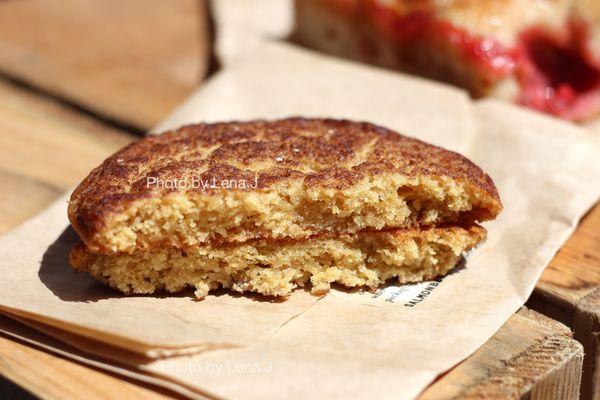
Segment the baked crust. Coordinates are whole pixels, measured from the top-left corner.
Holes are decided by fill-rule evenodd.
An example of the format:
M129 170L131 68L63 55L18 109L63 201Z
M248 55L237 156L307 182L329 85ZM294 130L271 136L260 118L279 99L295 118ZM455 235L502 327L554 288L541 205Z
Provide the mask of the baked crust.
M126 147L106 160L89 174L73 193L70 200L68 212L70 222L91 251L120 251L126 248L108 248L100 239L110 219L125 211L138 200L162 198L180 193L220 197L225 192L257 193L259 197L273 188L299 182L305 191L321 188L332 193L348 189L365 180L394 175L409 178L433 177L458 182L469 189L475 199L473 208L460 215L466 223L493 219L502 207L497 191L490 177L478 167L463 156L369 123L327 119L288 118L284 120L240 122L189 125L160 135L147 137ZM235 181L256 182L256 187L249 186L244 188L199 187L171 188L147 185L150 179L190 181L195 178L207 182ZM321 233L314 229L304 235ZM179 245L171 241L168 246ZM376 229L387 228L379 225Z

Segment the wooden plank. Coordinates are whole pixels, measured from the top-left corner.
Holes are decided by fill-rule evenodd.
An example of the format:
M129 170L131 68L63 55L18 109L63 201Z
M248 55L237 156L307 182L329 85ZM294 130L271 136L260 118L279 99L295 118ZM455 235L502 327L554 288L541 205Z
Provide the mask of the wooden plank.
M449 372L432 385L420 396L420 400L450 399L578 399L583 354L582 345L570 337L570 331L564 326L541 315L526 310L514 316L483 346L467 359Z
M600 205L598 205L581 221L580 225L574 234L561 249L554 258L542 276L528 304L531 307L552 317L566 324L573 330L575 338L583 344L585 353L581 398L585 400L591 399L600 400L600 347L598 338L600 334Z
M205 3L200 0L104 0L100 1L62 0L57 4L56 0L0 1L0 72L106 117L145 130L153 126L187 97L194 88L200 84L208 69L210 53L209 27Z
M38 186L40 199L29 204L38 212L40 200L65 191L76 184L106 157L135 138L131 135L112 128L92 118L87 117L53 101L35 96L24 91L5 81L0 81L0 148L0 172L11 181L0 187L0 201L8 219L0 218L5 221L12 221L10 204L14 204L24 196L35 197L34 186Z
M0 374L17 383L38 397L45 399L67 400L72 399L96 399L100 400L120 398L124 399L157 400L164 400L172 397L109 374L48 353L0 335Z
M2 184L0 187L0 235L22 223L44 209L47 205L60 196L62 191L58 188L25 176L0 170L0 180Z

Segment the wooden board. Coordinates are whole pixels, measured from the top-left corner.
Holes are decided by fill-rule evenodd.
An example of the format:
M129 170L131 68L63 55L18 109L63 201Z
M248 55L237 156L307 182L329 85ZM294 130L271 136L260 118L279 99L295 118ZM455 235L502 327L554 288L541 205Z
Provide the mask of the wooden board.
M0 81L0 147L2 153L0 160L0 171L27 178L30 182L35 181L62 192L74 186L105 158L119 148L130 142L134 137L50 100L26 92L5 81ZM21 189L7 185L1 185L2 198L9 196L20 196Z
M0 177L0 235L30 218L41 211L68 189L74 186L94 167L110 154L134 139L132 135L112 128L98 121L80 114L49 99L30 94L10 83L0 79Z
M17 382L29 392L43 399L67 400L72 399L90 399L107 400L116 398L138 400L163 400L173 398L169 395L158 392L104 372L93 369L45 352L41 350L0 335L0 373L12 381ZM1 393L4 397L7 393Z
M514 316L482 347L466 360L453 369L432 385L422 395L419 400L450 399L529 399L535 400L556 399L578 399L583 353L581 344L572 339L570 330L563 325L542 315L524 308Z
M100 115L143 130L152 127L188 96L192 90L200 84L207 71L210 52L209 32L205 2L198 0L104 0L98 1L68 0L19 0L0 2L0 73L31 85Z
M0 170L0 181L2 184L0 187L0 235L30 218L41 211L61 194L61 190L56 187L26 176Z
M600 347L599 343L600 329L600 205L597 205L582 221L576 232L556 255L542 276L528 305L564 323L573 329L575 338L584 345L585 355L583 370L582 391L582 399L586 400L591 399L600 400Z

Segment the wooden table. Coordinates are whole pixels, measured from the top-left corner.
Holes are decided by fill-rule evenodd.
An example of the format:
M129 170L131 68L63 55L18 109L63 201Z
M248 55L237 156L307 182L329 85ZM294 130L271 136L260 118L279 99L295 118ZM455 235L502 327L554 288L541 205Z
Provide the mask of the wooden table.
M586 355L584 360L582 388L582 399L600 399L600 256L600 206L596 206L582 221L578 229L552 261L544 273L528 303L532 307L568 325L573 330L576 339L584 345Z
M31 217L80 180L94 165L162 118L197 86L210 66L209 33L204 3L191 0L165 0L103 1L63 0L58 7L56 0L15 0L0 3L0 78L0 184L0 234ZM569 329L560 323L527 309L523 309L505 324L498 333L473 355L438 380L423 393L422 399L459 398L576 398L579 389L583 354L581 345L571 337ZM0 335L0 374L36 396L55 399L76 398L171 398L177 396L82 365ZM574 263L580 265L577 248L560 253L566 270ZM9 390L5 380L0 390Z
M209 27L205 2L198 0L105 0L92 2L79 0L19 0L0 3L0 71L11 78L46 93L50 93L75 106L122 125L131 130L144 131L155 125L186 97L192 88L201 82L209 66Z

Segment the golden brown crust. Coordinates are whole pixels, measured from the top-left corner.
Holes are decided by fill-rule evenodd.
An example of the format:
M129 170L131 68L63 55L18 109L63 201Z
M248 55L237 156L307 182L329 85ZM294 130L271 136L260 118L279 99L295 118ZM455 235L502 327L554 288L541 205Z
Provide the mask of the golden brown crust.
M226 190L262 190L287 181L302 181L306 187L327 187L337 189L349 187L364 177L388 173L400 173L407 176L443 176L466 182L482 190L489 199L489 209L477 210L477 220L493 219L501 209L498 193L490 177L465 157L369 123L327 119L288 118L284 120L240 122L189 125L160 135L147 137L126 147L109 158L100 166L93 170L72 194L68 212L71 223L84 241L102 229L108 216L121 212L134 201L144 198L160 197L178 190L148 185L148 178L153 177L165 180L197 178L205 182L231 180L257 182L257 189L241 188ZM206 194L218 195L224 189L216 188L193 189L188 187L184 190L201 190Z

